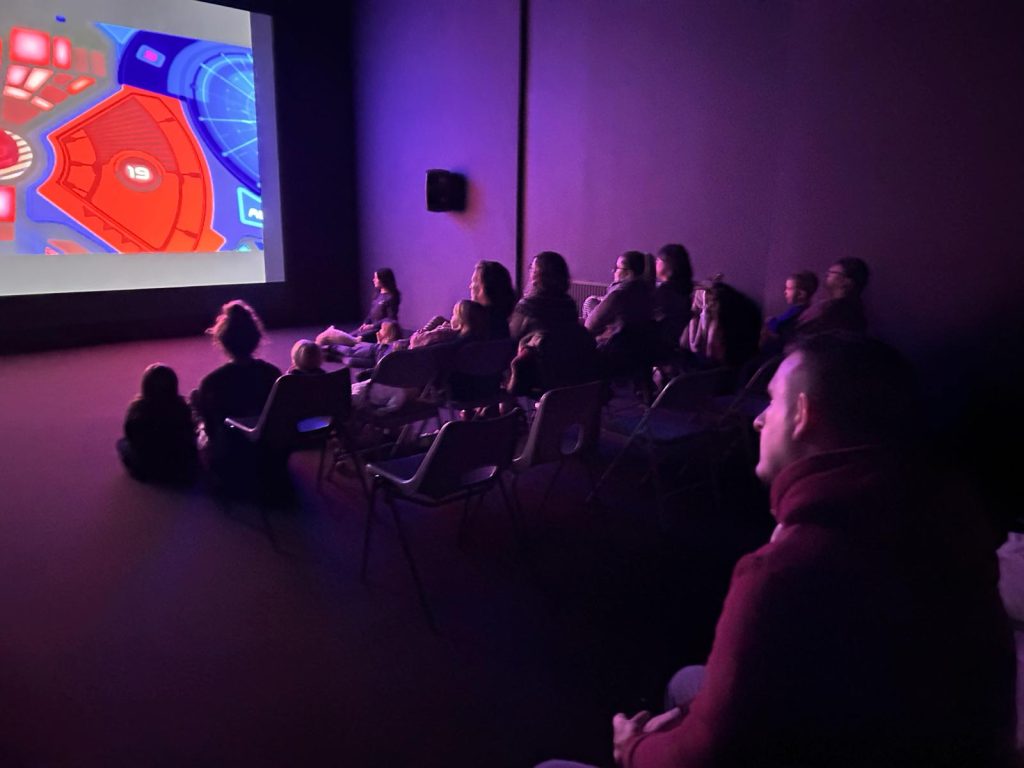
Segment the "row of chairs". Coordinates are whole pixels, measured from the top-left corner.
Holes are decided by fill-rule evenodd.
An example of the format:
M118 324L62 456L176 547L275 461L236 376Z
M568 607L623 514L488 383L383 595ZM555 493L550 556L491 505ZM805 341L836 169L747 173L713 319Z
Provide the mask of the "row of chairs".
M254 421L228 420L250 440L278 451L321 445L318 485L323 480L328 433L336 436L347 456L356 464L355 474L367 498L361 575L366 577L378 501L382 496L391 514L428 623L435 625L396 501L434 507L463 502L462 532L473 502L497 488L516 529L521 531L524 522L518 487L519 477L538 464L558 464L537 509L543 509L564 465L576 458L591 472L600 432L604 384L599 382L548 391L539 401L522 448L516 452L521 438L522 412L514 412L495 419L443 422L427 451L363 463L353 437L350 371L345 368L320 376L284 376L275 384L262 415ZM715 397L721 372L711 371L678 376L665 387L651 406L635 416L608 419L603 427L627 437L624 446L595 483L592 474L589 501L595 497L631 449L638 446L649 460L649 474L654 483L660 520L665 518L665 502L673 489L661 472L674 455L700 459L703 470L695 475L710 486L717 502L717 461L739 441L748 450L751 403L759 402L776 360L761 367L739 393L725 400ZM425 399L407 409L401 418L428 417L437 413L437 402ZM415 355L424 389L437 379L427 375L429 355ZM398 381L389 377L386 365L384 381ZM504 483L511 476L511 489Z

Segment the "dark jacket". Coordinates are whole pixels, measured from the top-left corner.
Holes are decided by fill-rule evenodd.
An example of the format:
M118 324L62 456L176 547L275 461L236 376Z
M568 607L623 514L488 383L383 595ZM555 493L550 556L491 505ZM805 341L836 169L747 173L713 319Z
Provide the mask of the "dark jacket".
M680 725L627 744L625 765L631 768L670 766L1002 766L1010 764L1015 720L1015 660L1008 622L996 588L998 574L993 552L967 508L935 503L936 490L907 482L907 474L882 452L867 447L819 454L792 464L777 477L770 492L778 527L771 542L738 562L716 631L703 686Z

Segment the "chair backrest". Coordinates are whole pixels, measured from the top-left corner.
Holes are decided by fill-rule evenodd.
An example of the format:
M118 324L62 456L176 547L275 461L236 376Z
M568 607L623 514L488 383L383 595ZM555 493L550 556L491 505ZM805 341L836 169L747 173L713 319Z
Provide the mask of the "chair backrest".
M692 413L703 411L709 408L724 373L724 369L712 369L712 370L681 374L672 379L661 391L650 408L650 412L665 410Z
M434 382L438 372L438 353L433 345L419 348L392 351L379 360L374 370L371 380L372 384L379 384L397 387L422 390Z
M295 447L303 435L346 420L351 412L351 384L349 368L342 368L331 373L282 376L275 382L256 427L259 437L258 442L271 447L287 450Z
M409 490L436 498L442 498L470 485L488 480L511 466L517 440L520 414L515 411L494 419L448 422L441 429L416 473L408 485Z
M599 437L603 382L598 381L587 384L550 390L541 399L524 450L515 462L518 469L560 460L565 457L585 452L594 448Z
M456 351L451 372L475 376L499 376L507 370L516 352L517 342L513 339L509 338L467 343L460 346Z

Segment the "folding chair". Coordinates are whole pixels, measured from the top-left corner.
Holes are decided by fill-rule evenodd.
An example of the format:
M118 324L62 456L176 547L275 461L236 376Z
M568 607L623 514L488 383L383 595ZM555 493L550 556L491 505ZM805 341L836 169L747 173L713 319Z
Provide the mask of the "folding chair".
M647 454L649 462L649 476L653 477L660 521L665 519L663 480L659 465L674 449L702 447L710 454L709 471L716 506L718 492L715 462L717 457L714 445L718 420L712 409L712 401L722 374L720 369L696 373L682 374L669 382L659 394L652 405L640 415L619 417L608 422L605 429L628 436L626 443L605 471L587 500L591 501L634 444L640 444Z
M366 468L372 484L365 526L361 579L366 582L371 536L377 496L383 493L391 509L398 536L415 583L419 600L431 628L435 628L434 618L426 598L396 502L401 499L420 506L439 507L458 501L464 501L462 528L468 515L470 499L484 495L497 485L514 526L519 527L500 475L511 466L518 432L519 415L514 412L499 418L449 422L443 426L427 452L402 458L368 464Z
M590 485L595 488L591 465L586 462L596 451L600 429L600 417L604 382L597 381L586 384L549 390L540 399L523 451L513 462L513 498L518 502L518 481L521 475L539 465L558 462L558 466L546 488L538 510L543 510L552 489L567 461L574 458L581 460L590 475Z

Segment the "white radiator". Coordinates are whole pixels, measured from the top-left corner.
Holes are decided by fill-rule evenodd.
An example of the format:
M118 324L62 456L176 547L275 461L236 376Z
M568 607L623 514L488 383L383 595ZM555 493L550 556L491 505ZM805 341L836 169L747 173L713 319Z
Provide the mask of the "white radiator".
M581 314L584 300L589 296L603 296L607 290L607 285L604 283L588 281L578 281L574 280L570 282L569 294L576 304L578 313Z

